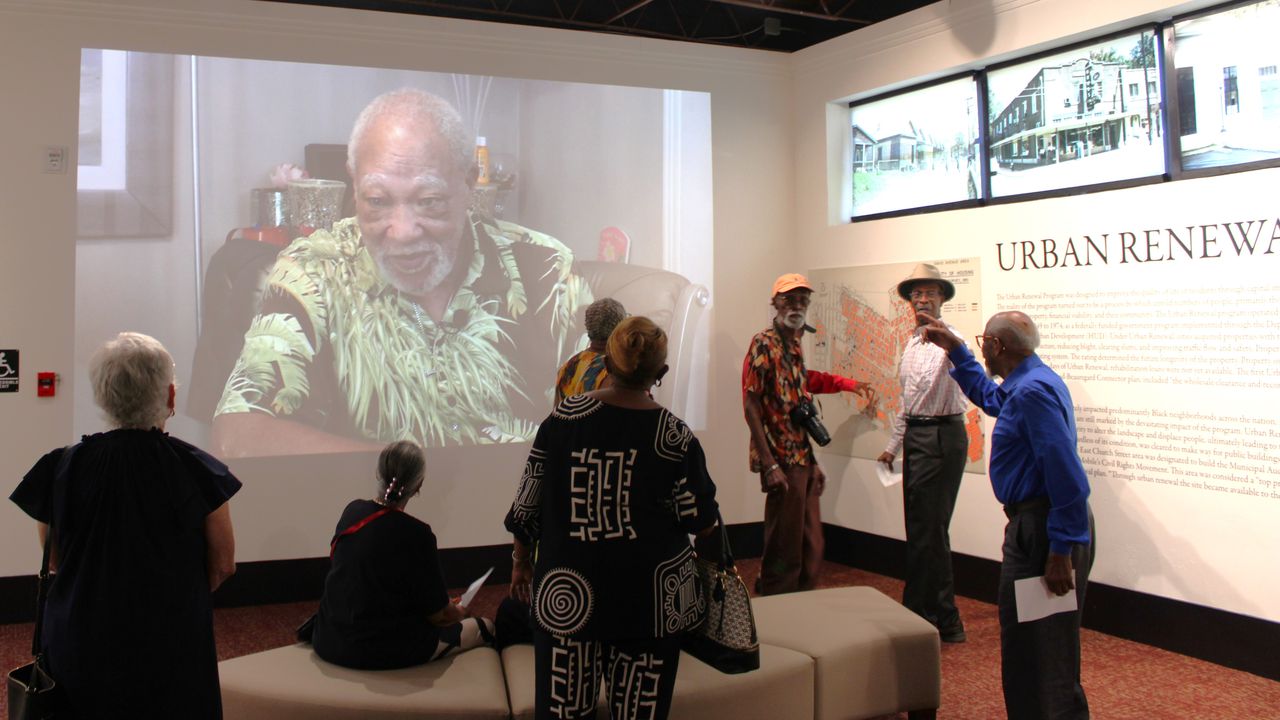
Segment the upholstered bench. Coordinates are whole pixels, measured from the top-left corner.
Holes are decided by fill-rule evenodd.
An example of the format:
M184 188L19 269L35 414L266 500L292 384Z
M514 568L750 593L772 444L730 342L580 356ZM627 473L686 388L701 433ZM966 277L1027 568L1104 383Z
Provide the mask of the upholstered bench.
M686 654L681 657L671 715L674 720L777 720L852 720L908 711L913 719L933 717L940 701L940 650L938 634L932 626L873 588L851 587L758 598L752 602L761 642L761 668L738 676L723 674ZM320 661L308 645L293 645L224 661L219 666L225 717L229 720L290 719L405 718L433 719L532 718L534 705L534 659L531 645L508 647L500 655L490 648L478 648L444 660L401 670L357 672ZM600 702L597 717L608 717L607 704Z
M880 592L870 587L845 587L756 598L752 603L761 643L784 647L812 657L815 664L815 720L840 720L872 717L906 711L914 718L933 718L940 703L940 640L935 627Z
M357 671L329 664L318 658L309 645L293 645L222 661L219 666L224 715L227 720L342 720L362 718L425 718L447 720L508 719L509 709L499 654L491 648L478 648L435 662L404 669L377 671Z
M814 662L809 656L779 647L761 645L761 669L743 674L724 674L687 654L681 655L670 715L671 719L724 720L769 720L813 718ZM506 647L502 654L513 720L528 720L534 717L534 655L532 645ZM596 717L602 720L610 717L603 696L597 706Z

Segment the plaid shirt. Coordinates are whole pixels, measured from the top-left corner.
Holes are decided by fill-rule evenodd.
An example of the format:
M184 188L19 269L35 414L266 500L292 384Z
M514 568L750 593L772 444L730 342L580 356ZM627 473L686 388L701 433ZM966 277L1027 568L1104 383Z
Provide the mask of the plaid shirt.
M960 414L967 410L967 401L962 391L950 375L951 365L946 352L939 347L923 340L921 333L917 331L912 334L906 343L899 367L899 378L902 389L900 412L896 413L885 451L895 455L901 450L905 433L907 416L940 416ZM948 323L947 328L959 338L961 333Z
M789 412L803 399L810 399L810 393L829 393L852 390L859 386L858 382L844 377L805 369L800 338L795 336L784 351L784 341L775 326L757 334L752 338L743 364L742 385L744 396L752 392L760 397L763 429L769 450L776 462L788 466L809 464L814 457L806 432L790 423ZM749 461L752 472L760 472L764 467L752 442L749 446ZM789 360L783 352L789 352Z

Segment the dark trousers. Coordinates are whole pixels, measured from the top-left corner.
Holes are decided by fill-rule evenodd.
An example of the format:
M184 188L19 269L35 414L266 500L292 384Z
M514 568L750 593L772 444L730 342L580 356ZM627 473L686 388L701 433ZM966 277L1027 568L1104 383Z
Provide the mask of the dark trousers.
M788 482L784 489L768 493L765 506L764 542L759 589L760 594L767 595L813 589L819 576L824 552L824 539L821 519L819 490L813 478L813 465L783 466L781 466Z
M903 450L903 491L907 557L903 605L944 631L961 630L962 624L955 602L949 527L967 458L968 440L966 429L961 419L927 426L908 426L905 432Z
M596 717L596 705L602 683L605 687L610 720L663 720L668 717L679 663L680 641L678 637L655 640L618 641L582 641L554 636L537 628L534 632L535 667L535 719L540 720L572 720Z
M1094 517L1089 512L1090 544L1075 546L1072 553L1078 609L1073 612L1055 614L1032 622L1018 623L1013 580L1044 575L1049 549L1046 502L1027 509L1010 513L1005 533L998 597L998 611L1001 629L1002 680L1007 715L1010 720L1075 720L1089 717L1088 705L1080 680L1080 624L1088 578L1095 553Z

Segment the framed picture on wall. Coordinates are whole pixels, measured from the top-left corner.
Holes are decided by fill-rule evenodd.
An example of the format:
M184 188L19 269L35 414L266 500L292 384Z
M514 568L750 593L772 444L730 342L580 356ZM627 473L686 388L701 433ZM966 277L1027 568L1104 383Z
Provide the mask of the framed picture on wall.
M979 144L980 109L976 80L972 74L901 92L850 103L852 205L854 220L920 210L924 208L960 207L977 203L982 194Z
M83 49L81 61L80 127L77 160L77 237L81 239L106 238L167 238L172 232L173 200L173 108L175 57L107 49Z
M987 140L992 198L1053 193L1069 189L1156 178L1165 174L1164 128L1160 84L1159 51L1155 27L1113 36L987 70Z
M1275 42L1280 33L1280 0L1266 0L1176 19L1173 23L1173 82L1176 102L1175 135L1182 170L1194 172L1223 168L1242 169L1280 164L1280 46Z

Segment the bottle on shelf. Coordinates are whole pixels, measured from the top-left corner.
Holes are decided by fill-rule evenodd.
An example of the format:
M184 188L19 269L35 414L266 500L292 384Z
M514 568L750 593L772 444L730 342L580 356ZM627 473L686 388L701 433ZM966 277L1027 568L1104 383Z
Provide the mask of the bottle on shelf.
M489 155L485 136L479 136L476 140L475 158L478 169L477 180L477 185L488 185L490 182L490 176Z

